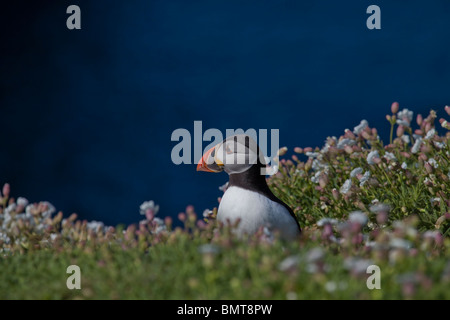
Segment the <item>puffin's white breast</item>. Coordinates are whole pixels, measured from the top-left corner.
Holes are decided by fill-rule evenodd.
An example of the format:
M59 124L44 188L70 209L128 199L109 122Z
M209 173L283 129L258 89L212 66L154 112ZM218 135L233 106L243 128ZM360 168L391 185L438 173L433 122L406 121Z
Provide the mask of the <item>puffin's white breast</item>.
M240 234L252 234L262 227L267 227L271 230L278 230L283 238L287 239L291 239L298 235L299 231L296 222L287 209L282 205L269 199L265 196L259 193L238 187L232 186L227 189L222 198L219 206L217 219L224 223L232 223L239 219L241 220L236 231Z

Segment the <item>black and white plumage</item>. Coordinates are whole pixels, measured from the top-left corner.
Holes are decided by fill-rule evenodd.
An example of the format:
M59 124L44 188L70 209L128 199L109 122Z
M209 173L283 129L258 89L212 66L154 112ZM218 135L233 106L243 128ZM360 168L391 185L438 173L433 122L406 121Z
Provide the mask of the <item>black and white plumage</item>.
M291 208L275 196L267 185L265 174L266 167L263 154L253 139L247 135L236 135L227 138L204 154L197 167L197 171L217 172L226 171L229 175L228 187L223 196L219 205L217 219L224 223L233 223L240 220L236 232L240 234L253 234L261 228L267 227L270 231L278 231L283 239L294 239L300 234L301 230L297 220Z

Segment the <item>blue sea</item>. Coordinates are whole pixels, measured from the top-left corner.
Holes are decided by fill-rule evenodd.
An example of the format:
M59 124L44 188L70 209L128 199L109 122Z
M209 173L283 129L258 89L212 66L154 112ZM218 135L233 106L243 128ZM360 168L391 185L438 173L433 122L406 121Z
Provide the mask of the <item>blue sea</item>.
M2 31L0 72L0 183L10 182L13 196L23 196L33 202L47 200L67 215L76 212L83 219L103 221L108 224L133 223L140 220L139 205L146 200L153 200L160 205L159 216L175 216L188 205L194 205L198 213L217 205L217 198L223 193L217 188L227 182L227 174L196 172L196 164L175 165L170 156L175 143L170 139L175 129L185 129L194 134L194 121L202 121L203 132L214 127L225 134L225 129L279 129L281 146L294 147L322 146L327 136L339 136L365 119L378 130L382 139L387 140L389 125L385 118L392 102L398 101L400 106L426 115L432 107L442 117L444 106L450 102L450 2L446 0L424 1L377 0L341 1L221 1L142 0L130 1L76 1L81 11L81 29L69 30L66 26L68 1L17 1L3 7L0 22ZM381 11L381 29L369 30L366 25L368 5L377 4Z

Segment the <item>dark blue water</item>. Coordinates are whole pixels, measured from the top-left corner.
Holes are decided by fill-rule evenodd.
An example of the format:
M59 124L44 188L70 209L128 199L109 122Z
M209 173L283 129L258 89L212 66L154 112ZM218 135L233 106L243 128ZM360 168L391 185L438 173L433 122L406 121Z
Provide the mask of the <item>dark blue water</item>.
M203 128L280 129L280 144L290 147L321 146L327 136L342 134L345 128L353 128L364 117L386 137L388 129L385 117L393 100L416 112L427 113L431 107L442 112L444 105L450 103L450 1L363 1L181 1L98 1L19 1L2 8L1 28L0 127L0 182L11 182L14 195L26 196L31 201L48 200L67 214L77 212L82 218L100 220L110 224L137 222L140 218L138 211L141 202L152 199L161 205L160 215L175 215L189 204L195 205L198 211L215 206L221 193L217 188L228 180L226 174L197 173L194 165L174 165L171 160L171 133L178 128L185 128L192 132L194 120L203 120ZM66 29L66 7L77 3L81 9L82 30ZM373 3L381 7L381 30L368 30L366 8Z

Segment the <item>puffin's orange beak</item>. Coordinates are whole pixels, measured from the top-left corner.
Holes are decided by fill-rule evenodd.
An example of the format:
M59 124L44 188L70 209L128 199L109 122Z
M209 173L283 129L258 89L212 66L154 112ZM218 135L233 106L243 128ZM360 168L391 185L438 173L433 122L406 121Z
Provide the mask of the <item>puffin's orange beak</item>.
M197 167L197 171L214 172L219 172L222 170L216 170L212 168L216 167L220 167L219 168L224 165L221 163L217 163L211 155L215 149L215 147L209 149L202 157L198 163Z
M207 164L207 160L210 156L214 149L214 147L210 149L202 156L202 157L198 163L197 167L197 171L214 172L216 172L209 168Z

